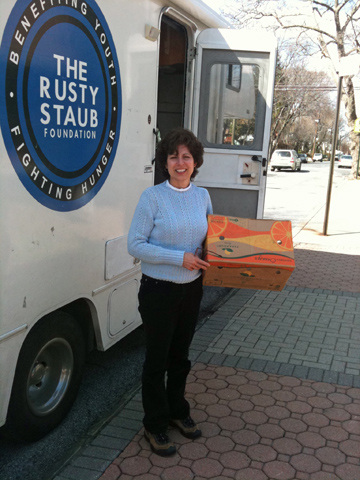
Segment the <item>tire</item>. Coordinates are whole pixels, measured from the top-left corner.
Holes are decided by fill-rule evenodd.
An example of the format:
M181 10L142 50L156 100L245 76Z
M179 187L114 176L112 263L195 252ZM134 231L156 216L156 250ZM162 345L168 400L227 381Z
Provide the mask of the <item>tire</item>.
M10 401L7 422L5 426L5 434L18 441L35 441L43 437L56 427L63 419L70 409L76 397L82 376L85 360L85 345L83 333L79 325L72 316L63 312L56 312L46 317L33 327L25 341L19 356Z
M300 162L298 169L297 167L297 171L301 171L301 164Z

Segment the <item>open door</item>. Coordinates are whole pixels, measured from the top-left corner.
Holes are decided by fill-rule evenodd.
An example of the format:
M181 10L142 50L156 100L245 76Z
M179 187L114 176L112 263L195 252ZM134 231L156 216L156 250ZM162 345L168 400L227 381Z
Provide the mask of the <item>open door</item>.
M166 15L162 15L160 30L161 28L159 55L158 87L157 104L157 130L161 139L173 128L184 126L186 74L188 43L188 37L186 28L178 22ZM155 185L164 181L164 176L160 169L156 165L155 174Z
M269 145L276 59L276 43L274 37L262 34L252 35L247 32L237 30L207 29L199 34L197 41L192 129L204 145L205 149L204 163L194 183L208 189L211 196L215 213L248 218L262 218L264 205L268 149Z

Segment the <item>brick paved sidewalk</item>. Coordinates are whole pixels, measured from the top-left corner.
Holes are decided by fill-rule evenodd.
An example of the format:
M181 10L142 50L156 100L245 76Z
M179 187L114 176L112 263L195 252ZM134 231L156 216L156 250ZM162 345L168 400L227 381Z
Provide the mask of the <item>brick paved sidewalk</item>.
M187 387L187 395L192 405L193 418L201 425L203 436L195 442L183 438L177 430L170 429L169 434L177 445L178 453L170 458L162 458L152 453L140 430L125 449L99 479L104 480L192 480L218 479L255 480L277 479L284 480L300 479L305 480L354 480L360 478L359 454L360 442L360 389L339 386L318 382L227 367L219 367L197 363L192 370ZM114 419L104 433L110 435L134 412L141 413L141 402L139 396L127 406L121 417Z
M179 451L174 457L165 459L152 454L142 434L142 410L140 390L129 399L104 426L98 429L87 445L67 462L54 478L58 480L206 480L360 480L360 216L351 217L344 215L343 205L356 204L360 182L349 182L335 193L330 213L329 236L321 236L324 215L322 210L295 237L295 254L296 268L283 292L233 290L222 305L196 332L191 349L192 369L187 387L187 396L192 405L193 415L203 429L203 436L192 443L174 430L168 430Z
M330 246L300 243L296 245L295 254L296 267L287 283L288 286L293 286L320 289L333 290L340 294L343 292L353 292L360 293L360 244L356 247L337 248L338 253L333 245L330 252L329 250Z
M191 355L194 365L187 388L187 395L193 407L193 412L205 435L194 443L182 438L177 431L170 430L170 434L177 446L178 452L172 459L163 459L152 454L142 435L142 409L139 392L124 406L78 455L73 458L57 476L55 480L132 480L168 480L205 479L268 480L358 480L360 476L359 456L360 446L360 384L359 380L360 314L360 294L350 292L337 294L330 290L288 286L283 292L234 290L224 303L196 333L192 345Z

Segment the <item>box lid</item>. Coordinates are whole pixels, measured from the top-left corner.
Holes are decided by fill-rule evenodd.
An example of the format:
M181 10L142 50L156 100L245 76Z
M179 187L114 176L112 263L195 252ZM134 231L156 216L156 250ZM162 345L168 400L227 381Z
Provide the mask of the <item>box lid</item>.
M208 231L205 244L205 259L212 265L231 267L239 267L239 264L245 264L253 266L257 265L262 266L267 265L277 267L287 267L294 268L295 264L292 235L291 221L285 220L262 220L248 219L216 215L208 215Z

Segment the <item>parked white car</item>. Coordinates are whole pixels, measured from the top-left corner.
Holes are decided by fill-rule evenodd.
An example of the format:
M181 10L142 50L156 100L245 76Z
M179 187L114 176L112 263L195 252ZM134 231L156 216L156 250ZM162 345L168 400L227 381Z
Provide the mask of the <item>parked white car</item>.
M315 153L313 157L313 162L319 161L321 162L323 161L323 157L322 153Z
M338 167L339 168L351 168L352 166L353 160L351 155L343 155L339 158Z
M295 150L286 150L280 149L282 150L275 150L272 155L270 163L271 172L276 169L279 171L283 169L290 169L294 171L301 171L301 160Z

